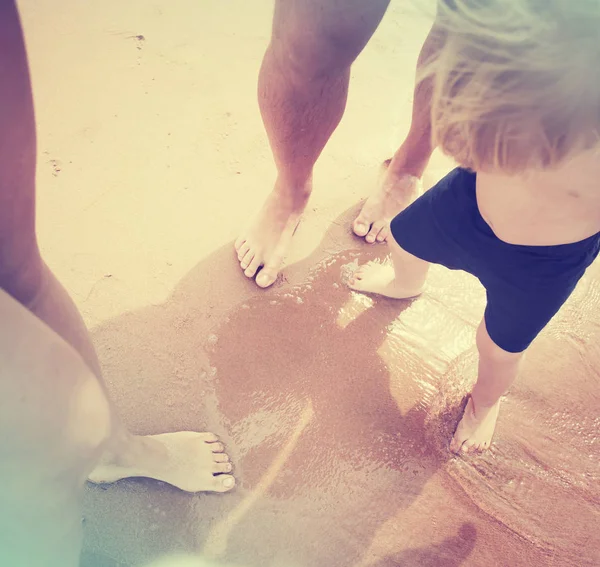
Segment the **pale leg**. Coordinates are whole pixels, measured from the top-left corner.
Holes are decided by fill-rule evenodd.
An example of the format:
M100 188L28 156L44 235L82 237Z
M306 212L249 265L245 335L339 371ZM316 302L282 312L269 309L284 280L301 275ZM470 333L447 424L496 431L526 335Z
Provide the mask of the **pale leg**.
M450 446L451 450L455 452L461 452L481 451L489 448L494 432L498 415L501 398L507 391L517 377L520 364L524 353L510 353L497 346L489 336L483 320L477 331L477 344L479 356L478 378Z
M84 484L87 476L94 467L110 435L111 421L109 404L97 380L78 353L47 326L6 293L0 289L0 441L0 564L12 567L76 567L79 563L81 540L81 509Z
M98 391L103 391L99 364L87 330L74 304L41 258L35 232L35 192L36 140L34 111L25 45L16 6L12 0L0 0L0 288L13 297L75 349L99 381ZM235 486L233 477L227 474L232 468L222 446L213 434L183 432L151 437L133 436L126 429L111 410L111 436L99 465L90 475L94 481L113 481L129 476L145 476L165 481L188 491L212 491L225 492ZM60 397L68 394L67 390L58 389L48 398L49 402L64 403ZM42 427L47 415L30 412L30 418L40 420L37 426ZM36 357L36 346L32 342L31 356ZM85 414L78 414L84 422L80 427L85 427Z
M388 241L388 246L390 253L391 264L387 263L371 262L359 268L349 283L352 290L375 294L397 299L403 299L415 297L421 294L425 283L429 267L429 263L412 255L400 247L392 237Z

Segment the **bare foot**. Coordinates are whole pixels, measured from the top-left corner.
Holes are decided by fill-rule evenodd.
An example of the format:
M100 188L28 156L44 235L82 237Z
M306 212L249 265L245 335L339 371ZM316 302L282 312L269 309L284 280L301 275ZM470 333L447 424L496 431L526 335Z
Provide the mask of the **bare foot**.
M107 458L87 477L90 482L98 484L112 483L125 478L140 477L151 478L168 483L184 491L193 493L202 491L227 492L235 486L235 478L229 474L232 470L232 466L222 444L218 440L217 436L211 433L179 432L147 436L131 436L128 440L126 451L117 458Z
M357 236L364 237L367 243L384 242L389 234L389 225L392 219L412 202L419 194L419 179L411 175L394 173L389 167L391 160L387 159L382 166L382 179L377 190L367 199L353 225L354 232Z
M401 283L396 280L393 265L372 261L360 267L351 278L349 282L349 287L356 291L376 294L396 299L407 299L415 297L421 294L422 289L412 290L403 287Z
M449 448L455 453L463 452L464 453L479 452L488 449L491 443L497 420L499 411L500 401L490 408L476 412L470 396L461 420L457 428Z
M276 189L269 195L253 225L240 236L235 243L235 247L241 267L247 277L252 279L256 274L256 282L259 287L266 288L275 282L294 233L297 227L310 193L310 188L290 197Z

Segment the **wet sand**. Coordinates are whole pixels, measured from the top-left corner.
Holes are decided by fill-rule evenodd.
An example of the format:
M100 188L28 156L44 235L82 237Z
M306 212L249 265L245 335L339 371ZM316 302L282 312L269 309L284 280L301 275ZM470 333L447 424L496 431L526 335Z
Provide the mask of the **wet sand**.
M39 127L39 234L45 257L72 294L90 326L112 395L127 424L137 433L210 429L222 436L235 463L238 488L229 495L189 495L148 479L86 489L84 567L144 566L167 554L188 554L242 567L589 566L600 564L600 440L599 395L600 330L597 321L600 275L596 264L561 313L530 350L521 378L504 401L494 449L480 458L454 458L446 449L465 394L475 377L474 332L484 307L483 292L471 277L434 268L425 296L411 303L372 298L349 292L342 280L353 263L384 256L383 248L366 246L348 232L359 200L370 193L379 164L392 151L408 127L414 64L428 21L397 0L354 69L347 114L318 164L314 196L296 236L284 277L271 291L259 291L239 273L231 244L240 226L267 194L274 172L255 100L256 75L269 34L271 3L193 1L86 4L37 0L21 5L31 61ZM426 177L431 183L451 166L437 155Z

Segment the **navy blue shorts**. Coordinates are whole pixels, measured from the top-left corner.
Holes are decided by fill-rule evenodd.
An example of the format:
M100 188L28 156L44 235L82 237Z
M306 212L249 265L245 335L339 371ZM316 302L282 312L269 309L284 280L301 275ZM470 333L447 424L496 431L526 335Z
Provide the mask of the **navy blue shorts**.
M470 273L479 279L487 291L487 303L485 321L489 335L500 348L515 353L524 351L559 310L575 288L578 282L598 254L600 247L600 233L577 243L551 246L529 246L508 244L500 240L480 214L476 198L476 174L458 167L396 217L391 222L391 231L395 239L404 250L426 261Z

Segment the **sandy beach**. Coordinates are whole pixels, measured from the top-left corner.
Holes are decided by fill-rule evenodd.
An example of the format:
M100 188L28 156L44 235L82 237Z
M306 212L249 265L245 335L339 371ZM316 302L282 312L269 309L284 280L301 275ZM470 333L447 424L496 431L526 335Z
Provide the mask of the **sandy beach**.
M431 21L408 0L394 0L383 23L353 68L347 112L316 167L314 195L297 232L281 279L270 290L261 290L241 274L232 242L271 190L275 172L256 101L257 72L270 35L272 2L178 0L84 2L34 0L19 2L30 60L38 128L38 234L45 260L72 295L92 333L112 397L127 426L139 434L184 430L212 430L222 438L234 463L239 486L229 495L191 495L154 481L133 479L109 486L87 486L85 498L83 567L145 567L169 555L191 556L238 567L365 567L592 566L600 564L600 388L599 268L594 264L564 309L539 338L527 358L522 377L504 402L494 448L484 456L455 459L446 448L476 370L475 329L484 309L484 292L472 277L435 267L425 295L415 302L375 299L350 292L343 278L355 263L385 256L384 246L369 246L351 234L350 225L361 201L371 193L380 165L398 146L408 128L416 58ZM447 159L436 154L423 182L429 186L452 166Z

